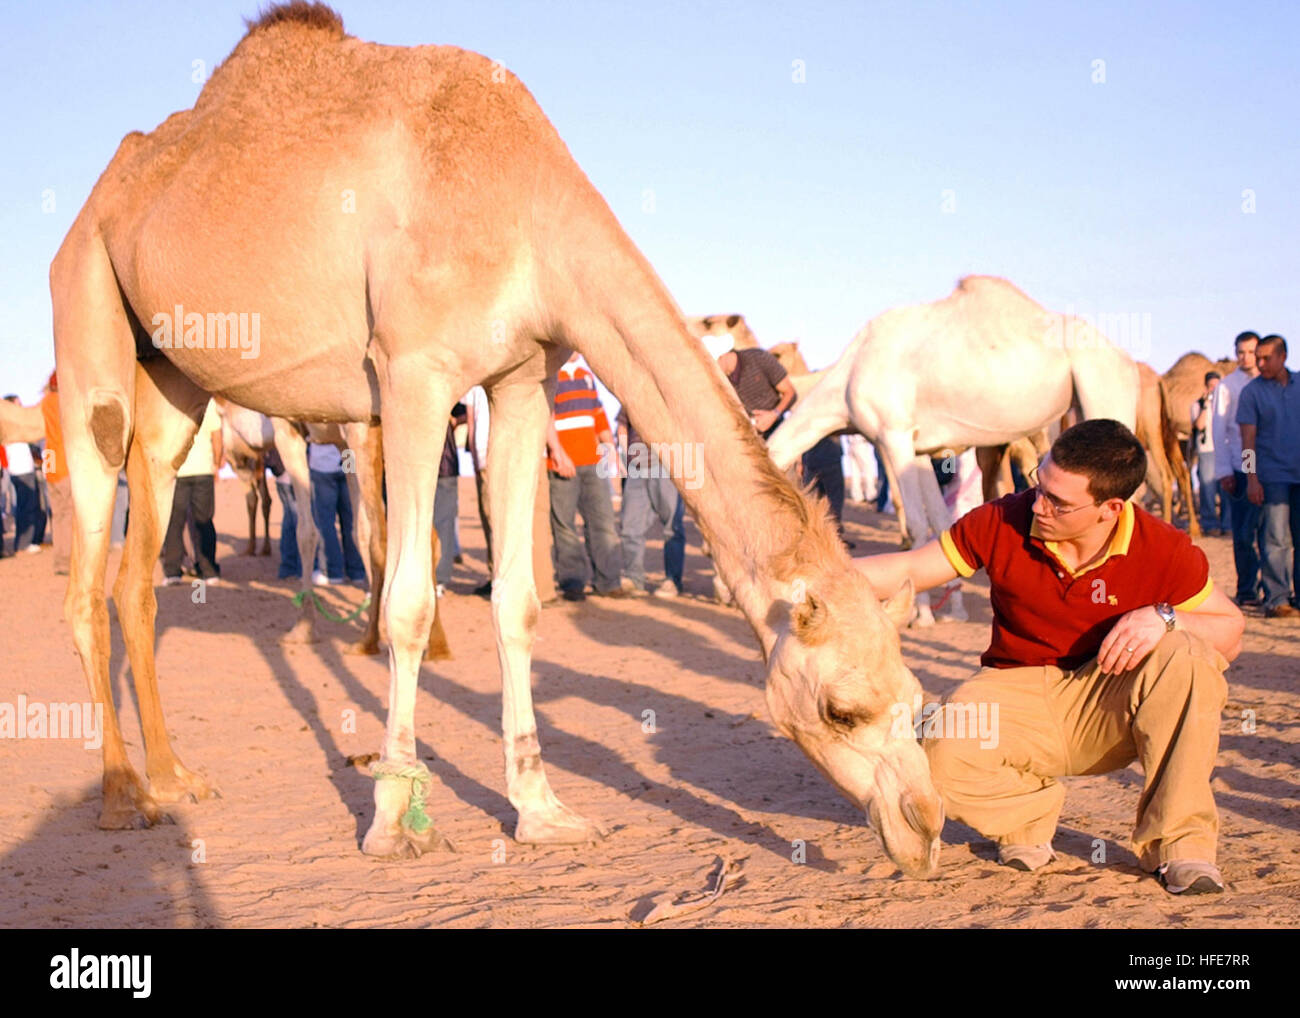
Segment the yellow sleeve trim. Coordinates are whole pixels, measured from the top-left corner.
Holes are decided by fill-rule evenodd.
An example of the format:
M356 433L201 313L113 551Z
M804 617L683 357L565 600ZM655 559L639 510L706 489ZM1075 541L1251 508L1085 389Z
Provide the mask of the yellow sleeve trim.
M950 535L950 531L946 530L939 536L942 549L949 562L960 575L968 578L974 575L976 570L967 562L958 550Z
M1209 597L1213 590L1213 580L1208 578L1202 590L1192 597L1179 604L1173 606L1176 611L1193 611L1205 601Z

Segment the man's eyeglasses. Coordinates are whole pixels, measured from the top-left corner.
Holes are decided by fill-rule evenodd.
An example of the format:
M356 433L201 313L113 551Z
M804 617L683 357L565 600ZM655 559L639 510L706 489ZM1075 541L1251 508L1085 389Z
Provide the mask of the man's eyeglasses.
M1046 510L1042 515L1053 517L1059 517L1101 504L1095 502L1073 507L1069 507L1061 503L1059 499L1045 491L1039 483L1038 476L1039 472L1037 466L1030 471L1027 479L1030 485L1030 489L1035 495L1035 502L1041 500Z

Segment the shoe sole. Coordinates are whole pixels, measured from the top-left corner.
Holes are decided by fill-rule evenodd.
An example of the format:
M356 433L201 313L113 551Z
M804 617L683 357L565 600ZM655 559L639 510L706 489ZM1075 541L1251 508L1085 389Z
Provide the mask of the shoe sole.
M1169 893L1179 895L1214 894L1223 892L1224 888L1218 884L1210 876L1201 876L1189 886L1183 888L1175 889L1162 879L1162 884Z

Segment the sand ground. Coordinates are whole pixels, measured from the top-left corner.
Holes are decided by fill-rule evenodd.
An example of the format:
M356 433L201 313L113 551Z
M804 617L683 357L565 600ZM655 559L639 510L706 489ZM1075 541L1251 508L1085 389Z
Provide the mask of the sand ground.
M294 620L293 587L275 580L275 559L241 557L245 519L238 482L219 482L217 520L225 584L194 605L189 586L158 589L159 673L169 726L181 758L220 787L223 798L169 808L176 823L139 831L98 831L100 754L73 740L0 740L0 927L626 926L661 892L699 890L715 857L744 860L744 881L704 911L663 924L720 927L1213 927L1300 926L1297 801L1300 730L1300 623L1250 617L1243 654L1230 671L1215 789L1221 820L1220 862L1230 887L1223 896L1177 900L1138 870L1126 844L1142 780L1137 766L1110 775L1071 779L1052 866L1029 876L997 867L992 844L952 821L946 827L939 879L904 880L864 822L766 718L761 657L742 616L712 603L698 536L690 530L686 599L558 602L543 609L535 655L535 698L544 754L553 787L568 805L606 827L608 838L594 847L529 848L511 841L514 813L504 795L498 674L488 603L469 593L486 576L471 480L462 479L460 516L464 558L442 607L456 660L423 667L417 710L419 750L433 773L429 812L459 851L400 862L375 862L358 851L372 812L372 781L346 758L380 749L388 686L386 660L346 655L358 626L320 622L318 643L291 647L278 640ZM0 616L6 620L0 701L80 701L88 696L61 611L63 588L47 553L0 560ZM939 696L973 671L988 637L987 589L967 584L971 621L904 633L904 654L930 696ZM845 515L859 554L895 547L894 520L851 504ZM112 675L130 752L143 770L143 746L120 638L115 630ZM1230 539L1203 541L1217 582L1232 585ZM359 590L332 587L323 596L337 610L360 602ZM653 541L646 559L652 568L663 561Z

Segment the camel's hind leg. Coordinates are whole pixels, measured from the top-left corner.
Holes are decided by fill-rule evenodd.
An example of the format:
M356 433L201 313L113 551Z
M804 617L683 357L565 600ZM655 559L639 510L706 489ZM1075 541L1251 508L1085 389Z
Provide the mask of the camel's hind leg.
M127 462L127 474L132 506L125 549L113 591L137 694L145 740L150 797L157 803L202 799L216 793L206 782L183 765L173 751L164 718L157 685L154 650L156 607L153 574L164 536L164 521L169 521L173 498L176 468L192 442L209 397L169 363L162 359L137 367L134 430Z
M51 271L56 361L59 378L61 423L73 498L73 548L64 611L96 707L102 710L103 806L99 822L102 828L132 827L156 821L161 815L129 763L109 683L110 629L104 582L117 477L125 462L130 433L135 381L135 349L132 328L106 249L83 212L55 259Z
M387 527L383 501L382 426L356 423L344 426L349 447L354 454L355 471L348 474L349 491L358 510L356 514L356 539L358 547L368 551L370 601L366 632L362 639L348 648L348 653L374 655L379 653L382 606L382 591L385 579ZM446 660L452 657L435 598L435 615L424 657L425 661ZM436 569L439 549L436 529L431 538L432 560Z
M260 500L263 526L263 541L258 555L263 557L272 555L270 532L271 497L266 478L266 466L263 458L259 455L255 464L255 477L254 482L257 494Z
M538 451L544 444L550 403L539 377L543 371L540 356L512 378L499 383L489 392L492 428L488 457L489 518L493 521L494 578L492 602L499 658L503 677L503 734L508 798L519 812L515 838L522 843L587 843L603 836L597 827L564 806L552 791L543 764L531 692L531 650L539 607L533 574L531 519L541 463ZM559 365L554 363L545 377L553 377Z
M298 521L296 534L302 571L300 587L301 604L299 618L284 638L284 642L297 643L313 642L315 638L313 627L314 602L310 596L312 592L312 572L318 537L311 509L310 476L307 458L307 441L288 420L276 417L273 421L276 447L294 490Z

